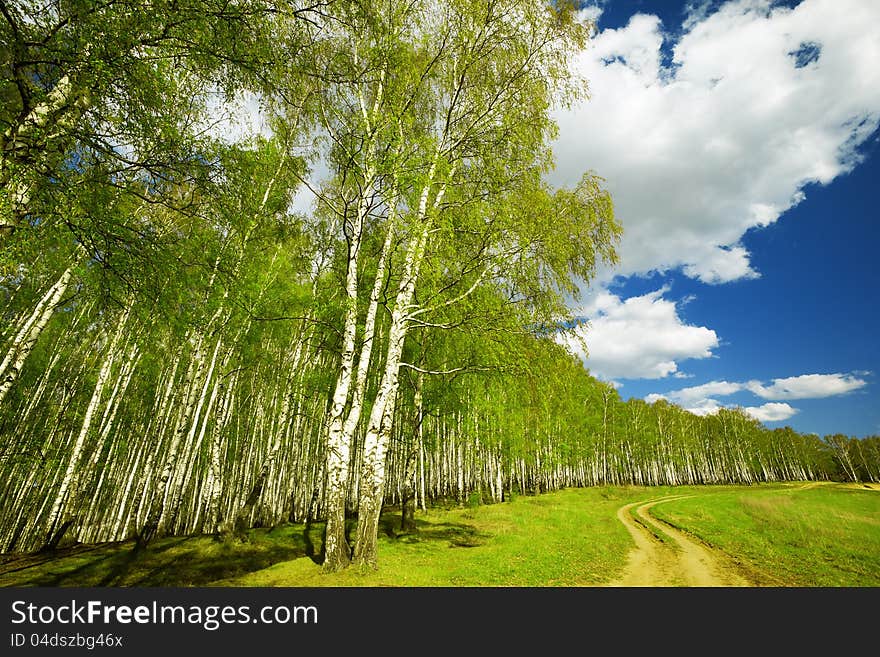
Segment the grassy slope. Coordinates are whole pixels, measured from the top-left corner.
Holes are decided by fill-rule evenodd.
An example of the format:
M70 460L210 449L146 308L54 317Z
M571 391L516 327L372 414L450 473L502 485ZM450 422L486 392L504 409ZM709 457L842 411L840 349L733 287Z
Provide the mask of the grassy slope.
M253 530L249 543L219 542L208 536L174 537L155 540L146 550L138 554L132 552L133 542L63 548L52 554L40 554L17 558L6 556L0 562L0 586L202 586L218 579L257 570L286 559L291 559L305 554L300 527L287 526L272 530Z
M512 502L471 508L433 509L417 515L418 533L397 536L398 515L384 515L379 547L380 568L377 572L361 573L352 571L326 576L311 557L320 547L322 526L316 525L307 533L303 525L287 525L271 530L251 530L249 543L221 543L209 537L174 537L154 541L144 553L133 556L130 543L92 547L75 547L50 557L37 555L0 564L0 586L200 586L212 584L242 586L542 586L596 584L610 579L622 569L632 542L625 528L615 518L616 509L628 502L659 494L657 489L609 487L559 491L538 496L517 496Z
M862 487L828 484L814 486L792 485L723 489L696 497L656 505L651 511L655 516L688 531L746 564L763 583L781 586L880 586L880 492Z
M675 493L696 496L660 504L653 508L654 514L695 534L750 566L759 582L774 585L880 585L880 492L830 485L807 489L787 484L746 487L688 487L674 488L605 487L567 490L536 496L519 496L509 503L469 508L435 509L417 515L418 533L397 536L397 515L383 517L378 571L362 573L352 570L326 576L311 557L320 546L321 525L315 525L308 534L302 524L252 530L249 543L221 543L209 537L179 537L156 540L144 553L133 555L130 543L92 547L80 546L50 556L39 555L0 562L0 586L177 586L200 585L263 586L557 586L595 585L614 579L622 571L633 542L615 514L621 505Z
M431 510L418 516L420 528L417 534L395 538L382 536L379 547L379 569L374 572L359 572L353 569L327 576L309 559L299 559L278 564L261 571L223 581L217 584L256 586L561 586L594 585L611 579L624 567L632 539L614 515L620 505L655 494L650 488L603 488L560 491L532 497L519 496L513 502L467 509Z

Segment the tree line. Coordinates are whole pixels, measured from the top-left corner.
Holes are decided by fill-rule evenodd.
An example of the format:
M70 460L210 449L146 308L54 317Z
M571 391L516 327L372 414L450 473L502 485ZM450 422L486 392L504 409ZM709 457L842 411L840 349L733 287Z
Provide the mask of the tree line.
M567 303L602 262L614 264L620 229L602 180L588 170L573 189L550 189L543 177L552 165L553 107L585 97L587 83L572 73L571 60L591 35L572 6L540 0L454 0L448 3L224 0L0 1L0 131L0 479L0 551L33 551L62 544L136 539L141 547L159 535L205 533L232 538L248 527L317 520L325 523L324 569L374 563L382 505L400 504L403 526L412 526L414 509L444 500L501 501L512 493L601 484L682 484L836 478L879 480L880 440L806 436L787 429L768 430L737 409L699 418L665 402L624 401L554 340L573 321ZM271 131L237 141L212 125L217 111L245 97L258 99ZM294 197L305 192L312 201L308 212L295 211Z

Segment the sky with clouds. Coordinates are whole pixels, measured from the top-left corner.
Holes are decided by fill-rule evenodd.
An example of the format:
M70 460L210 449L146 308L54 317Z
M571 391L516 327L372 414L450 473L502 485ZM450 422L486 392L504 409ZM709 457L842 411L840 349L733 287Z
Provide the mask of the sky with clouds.
M614 383L623 398L668 399L700 415L738 405L769 426L789 425L802 432L880 435L880 367L877 248L880 236L874 191L880 178L880 0L582 0L582 17L595 19L596 32L589 48L578 57L576 67L589 80L590 100L556 115L560 130L554 149L557 165L549 180L556 186L574 185L588 168L604 178L624 230L618 266L600 271L575 304L576 315L588 320L577 339L563 340L598 378ZM232 105L215 101L214 129L232 137L270 131L254 97ZM295 201L296 209L309 210L312 197L304 187Z
M876 343L878 274L874 262L880 232L872 196L880 176L878 130L880 111L880 1L841 0L689 2L608 0L588 3L582 13L597 20L597 33L576 64L590 83L591 100L556 115L560 128L552 184L572 185L587 168L605 178L624 231L617 268L602 271L579 302L577 313L590 321L582 333L590 354L584 356L575 339L568 342L594 374L615 384L624 398L668 399L703 415L736 404L770 426L790 425L803 432L880 435L880 402L876 379L880 356Z

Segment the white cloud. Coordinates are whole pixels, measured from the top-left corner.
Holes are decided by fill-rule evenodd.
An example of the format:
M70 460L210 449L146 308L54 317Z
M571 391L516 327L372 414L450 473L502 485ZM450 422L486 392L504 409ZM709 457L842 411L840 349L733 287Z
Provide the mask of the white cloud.
M717 400L710 398L705 398L693 399L687 402L670 398L669 396L663 394L653 393L645 396L645 401L652 404L661 399L675 403L693 414L702 416L709 415L716 413L722 406Z
M580 20L591 21L595 23L598 22L603 12L603 8L598 5L587 5L580 8L577 13Z
M272 133L267 115L263 110L258 96L249 92L238 93L233 99L226 98L222 92L218 91L206 97L205 104L210 121L204 127L212 136L229 144L239 144L248 142L259 136L270 137Z
M728 396L740 391L744 388L742 383L732 383L725 381L713 381L708 383L683 389L667 394L666 398L671 400L684 406L689 406L703 401L707 398L719 396Z
M867 382L852 375L837 373L833 374L809 374L773 380L769 386L755 380L744 382L712 381L708 383L663 393L653 393L646 396L645 400L650 403L663 399L679 405L697 415L705 415L714 413L726 406L718 401L715 397L724 397L745 391L766 400L818 399L845 394L866 386ZM772 402L757 406L744 407L745 411L761 421L780 421L792 416L799 411L786 403Z
M569 336L559 339L575 353L584 356L579 340L586 342L589 356L585 359L586 366L596 375L605 380L621 378L660 378L677 374L678 362L690 358L706 358L712 356L712 349L718 346L718 338L713 330L684 323L678 315L675 302L662 298L667 289L662 288L651 293L622 301L619 297L607 292L599 293L583 311L590 320L588 326L575 329L576 337Z
M769 422L782 421L788 419L799 411L786 403L770 402L757 407L746 407L742 410L761 422Z
M692 6L685 32L674 45L673 70L662 67L663 28L657 16L635 15L625 27L600 32L578 64L590 82L591 99L581 106L558 114L560 133L555 149L559 168L552 179L555 184L574 184L585 169L592 169L606 179L625 232L620 248L621 263L612 273L626 275L683 268L684 274L712 284L758 276L740 239L749 228L772 224L782 213L805 198L802 189L808 182L828 183L858 163L857 147L876 129L880 115L880 3L855 0L805 0L795 8L771 7L769 0L736 0L711 13L707 2ZM797 53L803 44L817 44L818 59L798 61Z
M816 398L820 398L839 395L862 388L867 385L866 381L855 376L836 373L834 374L811 374L779 379L774 379L770 386L765 386L755 380L745 385L749 390L759 397L770 400Z
M697 278L708 283L718 283L745 278L756 278L760 275L750 265L748 252L741 246L725 247L707 246L703 249L690 252L693 262L684 266L684 272L688 277Z

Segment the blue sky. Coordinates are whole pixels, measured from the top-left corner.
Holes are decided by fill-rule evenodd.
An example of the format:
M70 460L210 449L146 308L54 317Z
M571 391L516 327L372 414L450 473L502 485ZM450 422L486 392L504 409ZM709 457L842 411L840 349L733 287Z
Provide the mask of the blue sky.
M583 10L597 20L598 32L578 65L591 84L591 101L560 113L555 184L572 184L586 168L605 177L625 232L619 267L600 272L576 310L591 321L583 336L590 351L584 362L596 376L615 383L623 397L667 398L701 414L738 404L771 427L789 425L802 432L880 435L880 374L877 247L880 236L874 192L880 179L880 72L880 4L866 0L808 0L782 3L759 0L701 3L608 0Z

